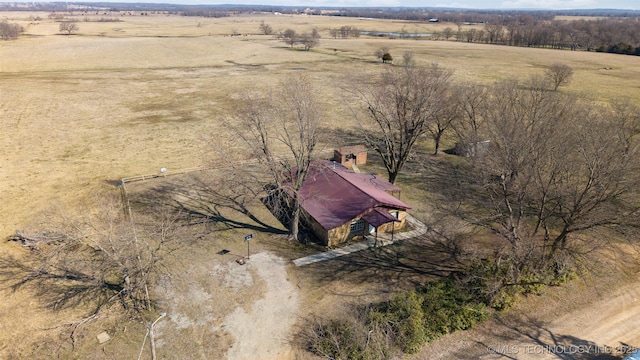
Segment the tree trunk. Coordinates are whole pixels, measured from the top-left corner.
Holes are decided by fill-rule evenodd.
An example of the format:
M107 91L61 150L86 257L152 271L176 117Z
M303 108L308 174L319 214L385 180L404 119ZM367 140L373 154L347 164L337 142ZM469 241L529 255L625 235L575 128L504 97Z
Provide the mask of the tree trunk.
M388 181L392 184L394 184L398 174L398 172L388 171Z
M293 208L291 221L289 225L290 234L289 235L289 241L298 239L299 228L300 214L300 207L297 201L297 199L294 204Z
M433 155L436 156L438 155L440 144L440 138L439 136L433 140L435 140L435 149Z

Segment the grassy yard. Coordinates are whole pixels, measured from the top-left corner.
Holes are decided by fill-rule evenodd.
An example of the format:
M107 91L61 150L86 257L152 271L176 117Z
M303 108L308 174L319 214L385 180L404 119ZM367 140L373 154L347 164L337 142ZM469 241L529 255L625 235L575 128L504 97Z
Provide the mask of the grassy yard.
M17 40L0 42L0 209L0 239L12 235L16 229L33 231L46 212L61 208L71 212L97 192L114 190L113 184L123 177L157 173L163 167L173 170L199 166L215 160L210 144L234 143L232 139L219 136L225 133L221 119L233 111L233 101L248 89L258 90L276 84L288 74L304 70L313 79L327 108L325 129L338 136L329 137L320 147L324 150L356 141L351 134L359 125L350 113L353 105L344 91L351 75L377 74L383 67L372 53L382 46L389 47L395 59L401 59L404 51L412 51L419 64L438 63L455 71L455 80L489 83L500 79L538 74L555 61L568 64L575 71L572 83L561 91L584 94L598 101L624 97L640 102L640 69L634 56L508 47L445 41L390 39L362 36L357 39L331 39L329 29L347 25L367 30L427 33L456 25L334 17L255 15L215 19L158 15L150 16L123 16L119 22L85 22L83 16L77 15L79 31L69 36L58 33L58 22L46 18L47 13L1 12L0 17L22 24L27 32ZM299 282L309 290L308 299L320 300L318 309L331 308L336 298L354 298L364 294L382 294L395 288L368 280L382 276L400 288L412 284L416 278L434 270L420 269L411 255L411 242L403 249L373 252L336 261L330 270L317 264L310 275L300 275ZM59 339L47 339L43 330L74 316L74 312L55 314L39 310L43 303L26 293L3 290L0 308L0 357L26 357L37 342L54 346ZM319 47L307 52L291 48L272 36L258 35L258 26L263 20L277 31L292 28L301 33L317 27L322 37ZM310 250L292 243L283 247L275 234L256 242L256 250L270 250L287 259L309 254ZM242 254L245 246L236 242L246 229L217 232L216 243L199 257L210 259L222 247ZM405 194L416 210L428 211L429 191L416 186ZM23 250L14 243L2 243L0 253L20 256ZM133 339L141 340L145 331L140 324ZM411 185L411 176L401 177L399 185ZM36 22L27 17L38 14L44 19ZM260 213L258 217L268 219L270 214ZM378 264L363 270L362 264ZM235 31L243 36L227 36ZM333 292L338 297L324 297ZM127 335L122 341L133 341ZM202 259L194 255L194 262Z

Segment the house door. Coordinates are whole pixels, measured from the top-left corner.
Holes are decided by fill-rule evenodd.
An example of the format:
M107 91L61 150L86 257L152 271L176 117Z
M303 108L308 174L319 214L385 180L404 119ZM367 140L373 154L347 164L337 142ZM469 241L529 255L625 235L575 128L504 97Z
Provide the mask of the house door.
M373 235L374 234L376 233L376 229L373 225L369 224L369 234Z

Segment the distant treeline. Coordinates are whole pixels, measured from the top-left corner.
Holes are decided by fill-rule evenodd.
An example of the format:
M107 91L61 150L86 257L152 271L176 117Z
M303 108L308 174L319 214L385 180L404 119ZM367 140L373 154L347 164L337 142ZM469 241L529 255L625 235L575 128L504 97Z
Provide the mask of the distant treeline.
M360 17L422 21L434 18L450 22L484 22L490 17L497 15L515 16L529 14L534 14L538 18L550 20L556 15L575 16L608 17L640 17L640 10L602 9L568 10L502 10L480 9L463 9L435 7L357 7L322 7L259 5L187 5L163 3L129 3L107 2L75 2L71 5L76 9L83 6L89 9L115 11L142 11L183 12L189 14L199 11L215 13L227 13L278 12L286 14L294 14L305 13L311 15L324 15L329 14L333 16ZM0 3L0 10L49 11L60 11L71 10L69 2L14 2L12 3Z
M373 8L304 7L256 5L179 5L175 4L88 2L76 2L73 11L78 11L78 6L86 6L86 11L117 12L151 12L200 17L223 17L246 13L266 13L299 14L304 13L310 15L390 19L424 22L435 20L454 24L440 33L435 33L433 38L460 41L515 46L594 51L634 55L640 55L640 11L607 9L550 11L546 10L467 10L444 8L403 8L399 7ZM0 10L70 11L66 2L38 3L22 3L19 7L12 3L0 3ZM555 20L558 15L571 16L589 16L597 19ZM334 37L345 37L337 29ZM17 29L11 29L12 35ZM350 33L347 37L357 35ZM471 27L467 25L482 25Z
M578 19L574 20L550 20L538 17L533 14L513 15L495 15L484 23L484 27L479 30L474 28L465 30L459 26L457 30L449 29L452 34L459 41L516 46L607 52L634 55L640 55L640 22L638 18L610 17L593 20Z

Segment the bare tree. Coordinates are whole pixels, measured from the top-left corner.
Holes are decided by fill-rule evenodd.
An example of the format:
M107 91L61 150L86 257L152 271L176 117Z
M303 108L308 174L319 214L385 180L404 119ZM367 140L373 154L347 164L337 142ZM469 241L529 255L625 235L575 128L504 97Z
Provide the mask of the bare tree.
M80 30L76 22L72 21L64 21L60 23L59 27L59 31L62 32L66 32L68 36L69 35L73 32Z
M427 122L426 126L429 134L434 141L434 151L433 155L438 155L442 139L446 132L451 130L456 122L460 119L461 111L457 100L460 96L454 87L446 83L441 87L439 97L441 102L432 115L431 121Z
M459 121L454 122L454 129L461 143L471 145L476 144L480 141L485 140L481 132L482 122L482 118L484 111L485 102L487 95L486 87L483 85L468 83L457 85L457 104L460 114Z
M445 35L445 40L449 40L453 34L453 29L449 27L448 27L443 30L444 37Z
M9 40L18 38L18 36L24 32L24 28L18 24L10 23L6 21L0 21L0 39L5 40Z
M259 28L260 32L265 35L269 35L273 34L273 28L268 24L263 21L260 22Z
M120 305L123 315L140 315L152 308L149 286L162 271L163 261L171 253L177 249L177 240L180 236L181 227L175 222L176 218L167 213L152 217L142 216L138 219L126 218L120 196L113 194L99 199L98 210L95 216L78 219L60 215L59 221L49 222L50 215L41 230L27 233L18 232L13 239L28 245L31 250L21 259L6 256L0 258L2 279L11 282L12 289L27 288L46 301L48 307L57 310L81 305L91 307L91 311L85 318L68 324L73 328L72 335L80 325L99 317L105 309Z
M575 260L602 244L596 240L602 230L638 226L634 223L640 211L639 201L640 181L637 176L640 166L636 153L640 150L637 140L629 144L616 135L620 124L609 110L598 109L589 104L544 88L512 81L499 83L491 89L482 112L486 133L493 145L474 163L473 172L477 188L485 197L467 196L469 203L455 208L456 213L471 224L487 230L504 241L505 247L496 247L495 266L505 270L502 285L521 285L550 282L575 270Z
M366 120L362 123L369 123L373 127L365 128L363 134L366 144L381 156L388 173L388 179L393 184L411 154L416 141L428 131L429 122L434 121L434 117L442 113L446 105L444 99L452 74L451 70L445 70L436 64L432 64L428 67L418 67L410 66L387 68L374 86L362 86L357 92L362 100L366 113Z
M299 40L302 44L303 45L305 50L308 51L312 48L317 47L319 44L320 35L319 35L318 31L315 27L310 34L308 33L304 33L301 35Z
M485 24L485 28L488 38L488 42L492 44L497 44L501 43L504 33L503 35L504 30L503 21L500 17L496 16L491 19Z
M315 154L319 135L318 128L322 119L322 111L316 91L310 79L301 73L284 79L278 87L268 90L269 97L262 97L255 94L247 94L244 98L238 114L233 115L230 124L236 134L242 139L240 151L247 152L259 165L258 173L262 176L262 188L268 190L268 194L278 203L284 198L288 204L290 239L297 239L301 214L298 194L305 180Z
M612 118L615 123L616 137L625 144L625 153L629 153L633 148L634 142L640 133L640 108L634 105L627 99L620 99L612 102L612 109L613 111Z
M299 37L295 30L291 29L287 29L282 33L282 37L283 41L292 47L298 42Z
M557 91L560 86L568 85L570 82L573 75L573 69L569 66L565 64L557 63L553 63L545 72L546 75L551 82L554 91Z
M390 57L390 49L386 46L382 46L384 47L381 47L374 52L374 55L379 59L384 62L386 62L385 60L385 56Z
M416 66L415 56L413 52L411 51L405 51L403 54L403 66Z

